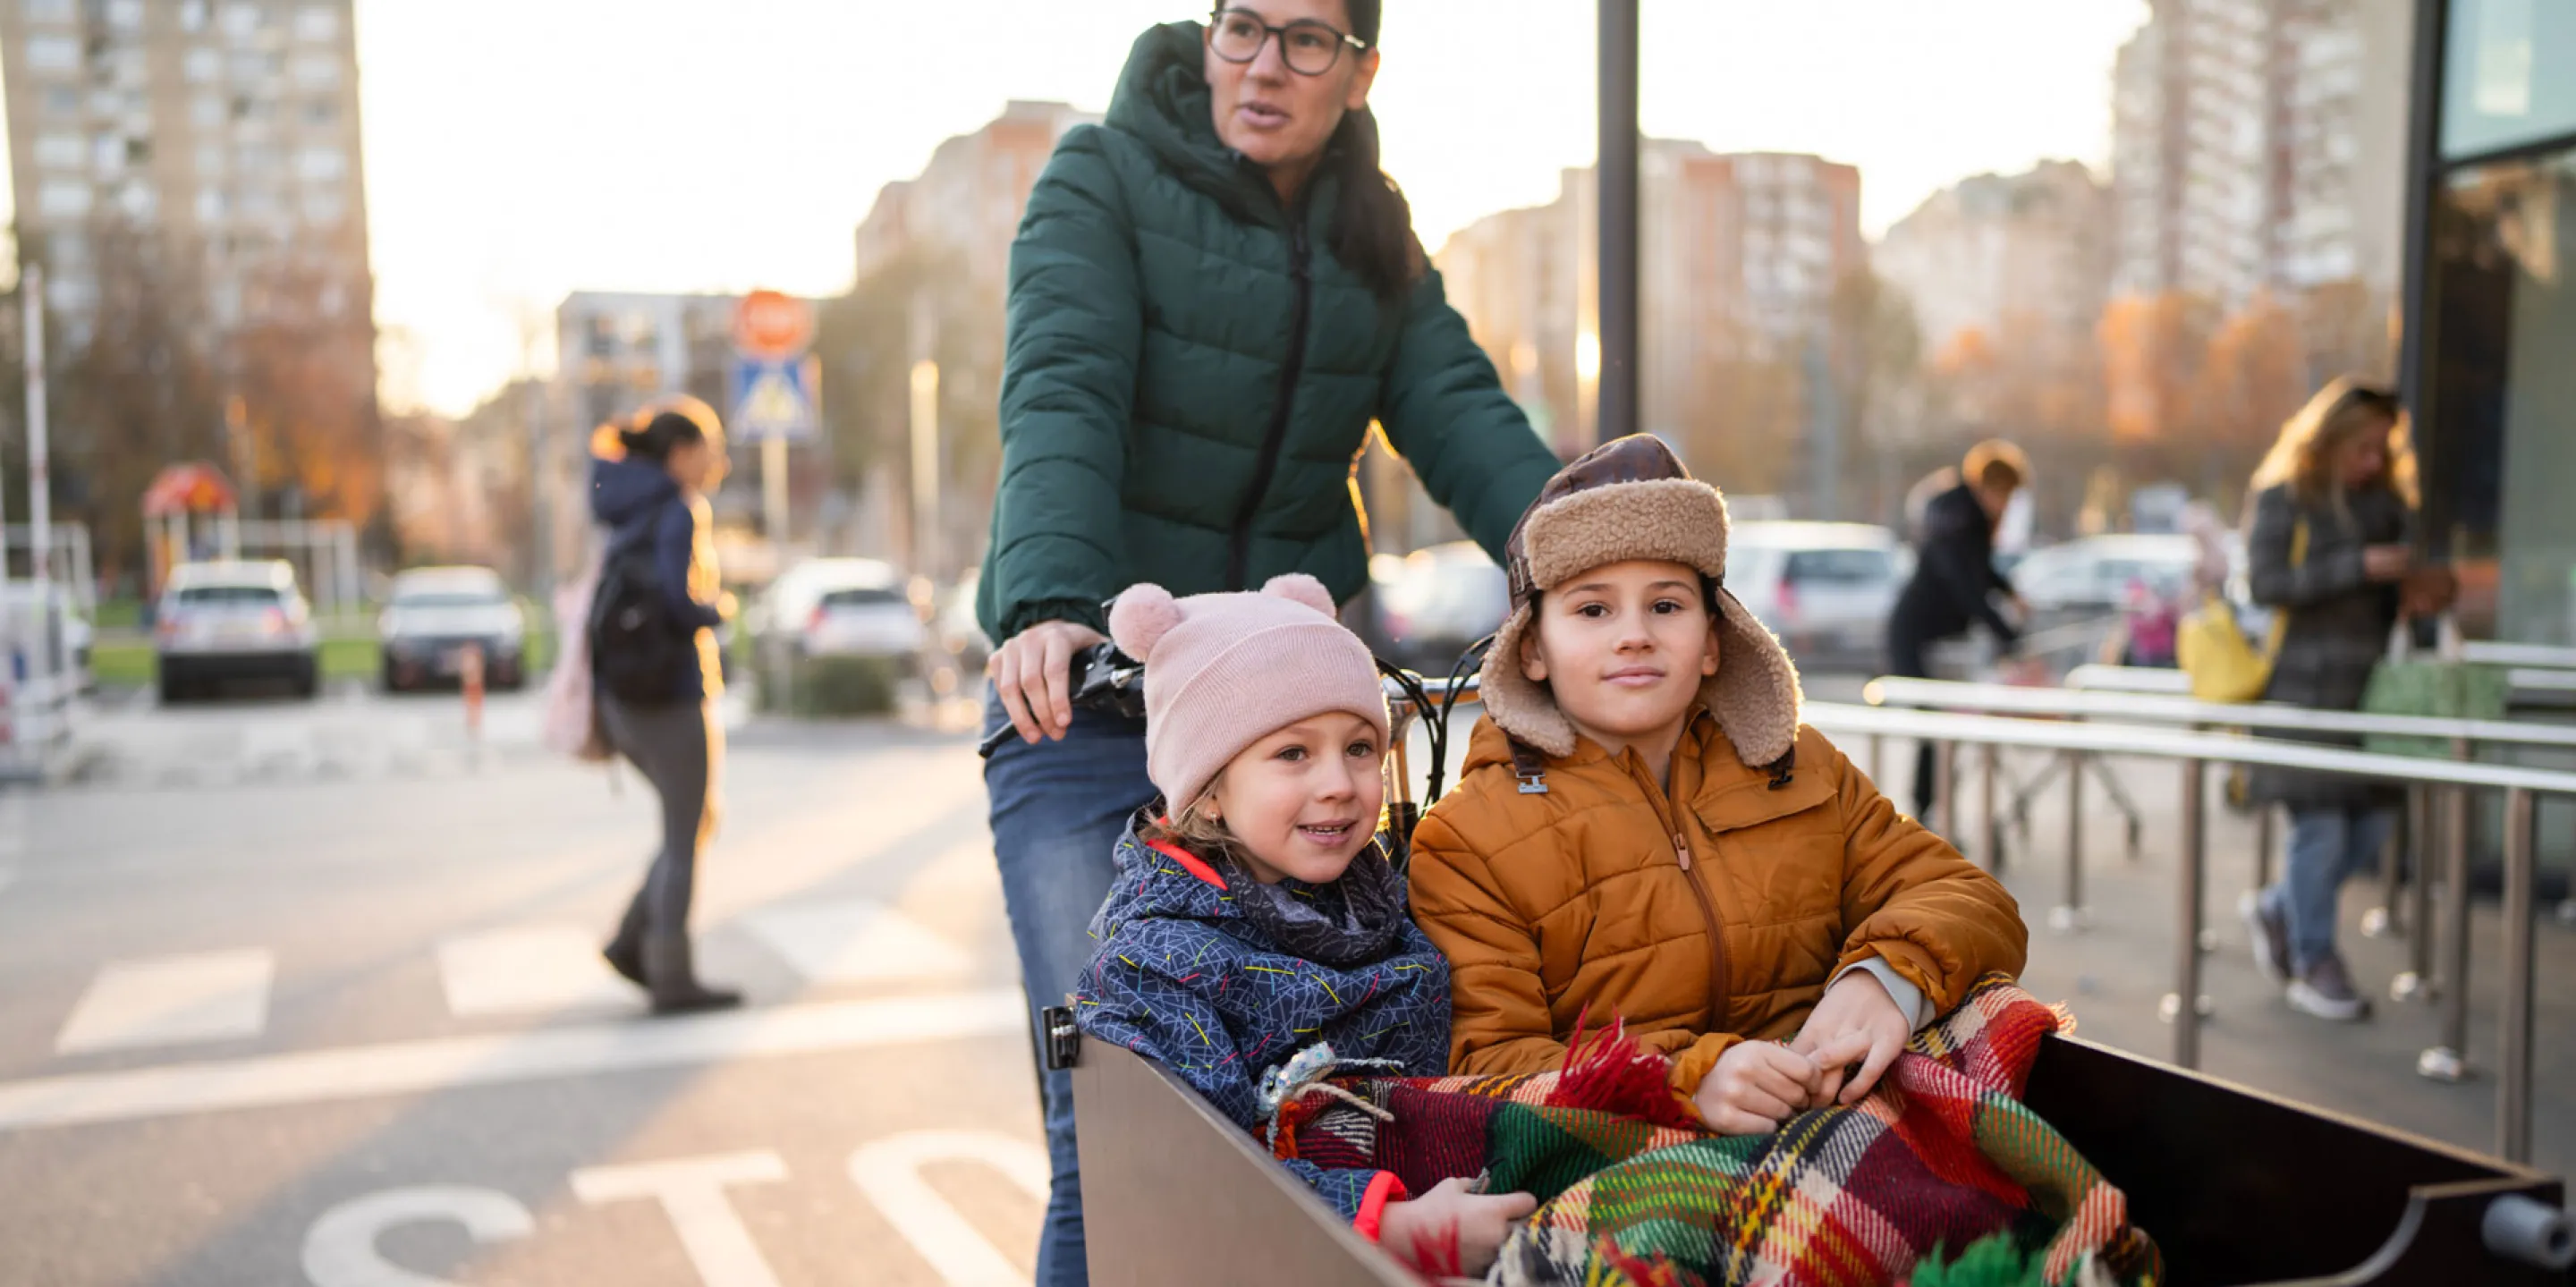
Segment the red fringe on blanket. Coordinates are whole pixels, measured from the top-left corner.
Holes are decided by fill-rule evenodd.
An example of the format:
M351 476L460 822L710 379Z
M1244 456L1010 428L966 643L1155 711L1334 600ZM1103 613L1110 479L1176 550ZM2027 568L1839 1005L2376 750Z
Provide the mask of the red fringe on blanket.
M1624 1034L1624 1019L1615 1014L1607 1028L1587 1034L1588 1006L1579 1015L1560 1076L1545 1102L1548 1106L1587 1110L1642 1118L1658 1125L1690 1130L1704 1129L1695 1110L1669 1087L1669 1060L1661 1054L1644 1048Z

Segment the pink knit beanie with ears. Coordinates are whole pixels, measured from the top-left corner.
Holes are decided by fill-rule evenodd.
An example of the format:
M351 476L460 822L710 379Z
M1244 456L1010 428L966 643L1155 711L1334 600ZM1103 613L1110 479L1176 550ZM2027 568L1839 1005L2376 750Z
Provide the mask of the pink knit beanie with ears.
M1320 714L1345 711L1369 721L1383 744L1389 733L1388 714L1373 657L1361 640L1338 622L1330 592L1312 576L1292 573L1271 579L1259 593L1213 593L1176 598L1157 584L1138 584L1121 593L1109 613L1110 638L1122 652L1144 664L1149 776L1174 812L1193 804L1235 755L1280 729Z

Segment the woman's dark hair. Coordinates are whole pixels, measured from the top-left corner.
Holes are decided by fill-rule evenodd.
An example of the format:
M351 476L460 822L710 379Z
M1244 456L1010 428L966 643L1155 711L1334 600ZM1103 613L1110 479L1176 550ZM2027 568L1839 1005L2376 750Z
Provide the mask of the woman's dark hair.
M707 432L693 417L677 410L662 410L620 429L619 439L629 457L657 463L666 462L673 448L682 444L704 441Z
M1383 302L1399 301L1424 273L1424 254L1412 227L1409 203L1398 185L1381 168L1379 129L1371 111L1365 107L1345 114L1327 148L1338 149L1337 172L1341 182L1330 249L1343 264L1359 275ZM1352 35L1375 50L1380 32L1383 0L1345 0Z

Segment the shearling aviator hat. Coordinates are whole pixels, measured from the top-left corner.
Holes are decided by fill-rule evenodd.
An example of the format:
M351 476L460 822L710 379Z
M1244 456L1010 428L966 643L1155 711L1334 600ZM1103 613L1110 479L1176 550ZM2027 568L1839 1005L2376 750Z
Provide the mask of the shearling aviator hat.
M1725 502L1716 487L1693 478L1667 446L1650 435L1635 435L1604 444L1565 467L1549 481L1513 530L1505 548L1512 609L1485 659L1480 687L1487 711L1506 733L1551 757L1572 753L1577 733L1544 684L1525 677L1519 656L1540 596L1592 568L1634 559L1672 562L1695 568L1719 587L1715 595L1720 651L1719 673L1703 682L1700 699L1711 709L1744 764L1757 768L1777 767L1795 747L1801 696L1796 670L1776 638L1722 587L1729 525Z
M1121 593L1109 611L1109 633L1119 649L1145 665L1148 775L1175 814L1192 804L1235 756L1275 731L1320 714L1343 710L1367 720L1383 743L1389 732L1389 718L1375 663L1366 645L1338 621L1330 592L1312 576L1291 573L1274 578L1259 592L1210 593L1177 598L1158 585L1138 584Z

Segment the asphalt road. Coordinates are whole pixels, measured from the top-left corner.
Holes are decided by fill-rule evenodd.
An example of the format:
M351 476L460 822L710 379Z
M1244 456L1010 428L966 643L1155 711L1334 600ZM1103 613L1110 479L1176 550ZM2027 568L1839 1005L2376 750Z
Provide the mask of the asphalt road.
M1026 1280L1045 1175L1013 960L984 829L980 777L966 739L877 726L740 731L727 770L725 828L701 868L702 972L747 987L753 1004L735 1013L657 1021L592 956L655 843L649 792L536 750L532 700L496 701L479 746L463 737L456 701L340 694L315 705L257 701L161 712L142 702L101 716L106 753L82 785L0 798L0 1207L0 1284L535 1284L953 1284Z

